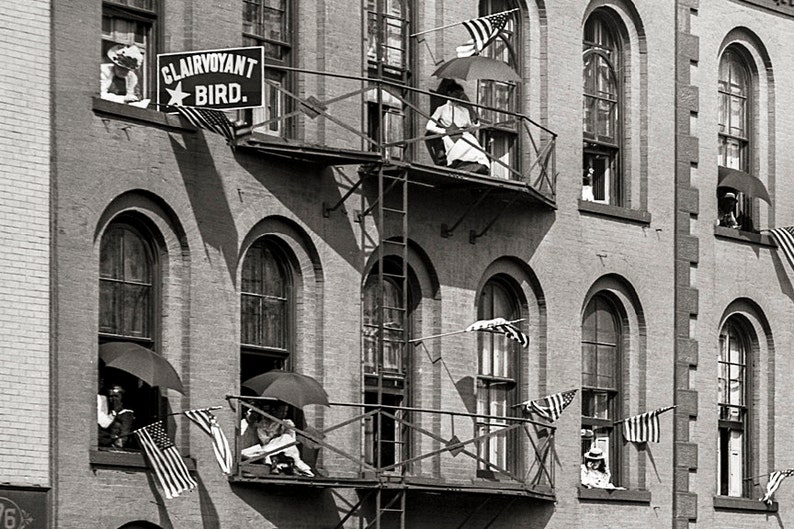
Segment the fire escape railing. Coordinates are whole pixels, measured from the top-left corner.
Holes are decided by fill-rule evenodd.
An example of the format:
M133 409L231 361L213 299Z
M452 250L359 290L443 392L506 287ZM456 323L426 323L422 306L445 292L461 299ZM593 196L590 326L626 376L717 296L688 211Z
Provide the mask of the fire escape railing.
M451 98L437 93L386 80L294 68L281 68L289 71L293 81L287 86L267 80L268 85L284 98L285 103L264 121L245 128L252 131L267 130L271 124L279 124L278 130L293 132L279 135L257 134L257 140L321 146L327 148L383 153L384 163L401 163L434 166L430 155L420 145L444 135L425 133L425 125L432 115L433 104L449 100L458 101L489 118L480 120L480 126L464 129L482 137L490 131L511 130L518 140L513 159L508 163L491 153L486 146L471 145L484 153L503 178L524 183L554 201L556 190L556 133L521 113ZM372 127L393 125L390 119L403 121L385 133L375 133ZM291 85L301 87L300 92L287 88ZM377 112L375 120L369 112Z
M357 403L332 403L331 408L323 410L325 422L336 421L320 431L309 426L295 427L295 442L288 445L282 445L270 453L263 453L251 458L242 458L242 438L239 427L235 435L236 460L234 475L238 480L268 478L270 471L263 464L267 458L291 446L298 446L305 455L312 450L313 456L303 456L313 464L315 477L293 477L302 480L334 480L345 479L375 484L396 476L409 482L411 478L420 478L427 483L458 488L478 483L478 470L487 470L502 488L513 488L553 496L554 486L555 428L549 424L521 417L491 416L445 410ZM384 460L373 453L380 445L366 435L374 429L367 426L380 419L393 421L411 432L411 444L401 453L392 454ZM242 426L247 410L279 425L286 421L265 411L259 402L273 399L237 396L226 396L231 400L239 400L238 419ZM507 464L496 462L483 450L488 441L512 439L502 444L507 451L505 459L520 453L520 460ZM486 421L500 426L484 433L477 433L477 424ZM433 418L447 417L447 424Z

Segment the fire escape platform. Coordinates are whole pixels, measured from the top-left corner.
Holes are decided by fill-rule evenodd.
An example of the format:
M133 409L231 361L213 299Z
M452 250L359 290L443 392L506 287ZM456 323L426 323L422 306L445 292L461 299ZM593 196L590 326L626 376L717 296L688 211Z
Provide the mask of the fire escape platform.
M448 191L471 190L490 191L494 198L502 198L517 199L521 202L539 205L552 210L557 209L555 200L551 197L542 193L530 185L522 181L491 177L474 173L441 166L416 163L410 163L390 162L383 167L385 172L401 170L407 170L409 184L417 184L432 187L440 191ZM377 177L377 171L373 168L366 172L367 176Z
M236 143L236 148L243 150L250 150L266 155L309 163L323 166L336 165L359 165L377 163L381 161L381 155L376 152L372 152L355 149L344 149L323 145L311 144L288 140L280 137L254 133L239 138Z
M550 487L542 485L529 485L516 482L504 481L478 480L471 483L461 483L449 482L441 479L401 477L394 479L353 478L315 477L269 474L265 471L257 472L250 468L242 475L234 475L229 478L230 483L243 486L272 487L287 487L299 489L311 489L344 488L362 490L384 489L389 490L403 490L414 493L492 495L526 497L538 500L554 502L556 498L554 492Z

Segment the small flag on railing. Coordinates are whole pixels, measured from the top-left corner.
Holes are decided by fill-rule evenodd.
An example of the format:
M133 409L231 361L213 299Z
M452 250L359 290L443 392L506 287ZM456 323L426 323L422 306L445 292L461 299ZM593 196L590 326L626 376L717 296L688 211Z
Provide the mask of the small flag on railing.
M577 391L577 388L569 391L559 393L535 400L527 401L521 404L522 408L525 412L533 412L551 422L558 420L563 410L572 402Z
M660 424L658 416L663 413L676 407L674 406L663 407L656 410L631 417L618 422L624 422L624 438L630 442L659 442L660 438Z
M771 497L779 487L783 480L788 477L794 475L794 468L790 468L782 471L774 471L769 474L769 478L765 495L759 500L771 505L772 501Z
M184 415L197 425L208 435L212 438L212 446L217 461L222 471L226 474L230 474L233 466L233 457L228 442L213 413L208 409L194 409L183 411Z
M476 19L467 20L462 23L471 35L472 40L463 45L456 48L458 57L465 57L480 54L484 48L492 42L504 28L512 10L484 16Z
M144 451L167 498L171 499L183 492L195 488L197 484L190 474L181 456L167 434L162 420L134 431L140 444Z
M465 332L480 331L504 334L509 338L519 343L525 348L529 346L530 341L528 336L522 332L510 322L503 318L497 318L489 320L479 320L465 328Z
M226 138L228 144L233 144L235 140L235 133L233 125L222 111L214 109L184 106L175 106L178 112L188 120L195 128L205 129L218 134Z
M775 228L768 230L771 236L777 245L782 251L792 268L794 268L794 226L789 226L787 227Z

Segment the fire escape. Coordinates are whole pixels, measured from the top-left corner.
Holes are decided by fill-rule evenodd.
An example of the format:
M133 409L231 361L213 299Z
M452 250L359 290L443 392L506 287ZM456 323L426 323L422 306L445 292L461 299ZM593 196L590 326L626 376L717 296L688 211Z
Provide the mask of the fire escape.
M288 102L280 115L270 115L264 125L293 120L296 138L252 132L237 139L238 151L332 169L331 174L341 175L339 200L318 204L328 222L336 222L350 199L359 196L361 203L355 216L361 231L362 263L372 263L368 276L373 283L372 312L365 316L362 330L365 353L361 402L331 404L322 432L298 429L298 442L320 452L322 472L310 477L269 475L256 460L239 460L231 481L354 491L357 499L338 520L337 528L346 527L357 517L360 528L407 528L411 499L418 495L453 494L473 507L457 527L490 527L499 515L523 498L541 502L554 502L554 426L520 417L486 417L505 423L502 430L482 435L464 433L483 415L412 406L408 359L414 347L409 334L409 193L435 193L442 203L448 193L461 193L471 198L462 209L439 207L438 237L452 237L465 220L481 220L480 208L490 205L493 214L467 236L474 245L499 219L505 210L520 205L534 209L555 209L555 134L521 113L471 104L493 120L480 129L510 126L519 139L518 154L509 164L489 155L494 167L500 167L500 178L458 170L434 163L425 146L440 135L425 135L424 125L443 96L411 86L408 75L386 71L388 43L378 39L372 64L365 77L284 67L296 81L287 86L271 84ZM496 465L483 456L477 447L486 437L510 434L519 439L525 461L519 469ZM375 1L375 34L382 37L391 21L383 11L383 1ZM256 399L229 396L238 402L239 419L247 409L254 409L272 421L280 421L257 407ZM469 475L478 465L487 467L498 479L482 481Z

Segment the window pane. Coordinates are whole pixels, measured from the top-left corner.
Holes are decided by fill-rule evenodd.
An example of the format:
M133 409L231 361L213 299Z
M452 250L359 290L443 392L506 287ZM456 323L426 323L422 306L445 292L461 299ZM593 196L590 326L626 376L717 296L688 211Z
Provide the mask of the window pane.
M250 248L244 260L241 281L241 341L245 344L287 350L288 311L289 307L287 295L289 279L281 257L276 257L267 242L263 240L256 243Z

